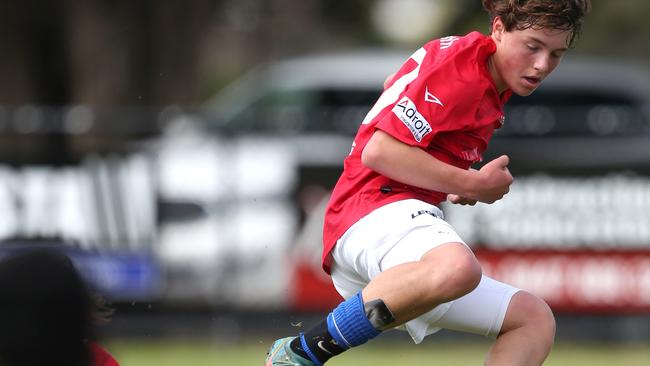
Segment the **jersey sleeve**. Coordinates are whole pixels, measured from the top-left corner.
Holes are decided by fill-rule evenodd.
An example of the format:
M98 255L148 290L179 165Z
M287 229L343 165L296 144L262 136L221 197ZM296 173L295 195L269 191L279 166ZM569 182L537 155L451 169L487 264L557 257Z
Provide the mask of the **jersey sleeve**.
M439 50L439 42L432 42L427 49L427 54L419 66L417 77L404 88L397 101L388 112L377 123L375 127L384 131L402 142L412 146L427 147L438 133L467 129L476 125L476 111L483 95L484 81L477 77L476 68L476 59L471 47L460 50L443 50ZM444 51L450 52L447 56Z

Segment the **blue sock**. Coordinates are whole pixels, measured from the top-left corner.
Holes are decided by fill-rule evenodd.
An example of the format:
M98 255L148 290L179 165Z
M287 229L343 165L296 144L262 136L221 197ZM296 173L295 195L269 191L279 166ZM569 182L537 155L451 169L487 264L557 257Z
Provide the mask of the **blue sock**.
M373 327L368 318L365 312L361 292L343 302L328 315L327 320L328 331L341 348L348 348L354 347L363 344L379 335L381 332Z
M361 291L358 294L343 302L328 315L326 319L305 333L300 333L299 337L293 340L290 345L291 349L301 356L312 360L316 366L320 366L332 357L337 355L352 347L358 346L379 335L381 331L377 330L371 323L365 311Z

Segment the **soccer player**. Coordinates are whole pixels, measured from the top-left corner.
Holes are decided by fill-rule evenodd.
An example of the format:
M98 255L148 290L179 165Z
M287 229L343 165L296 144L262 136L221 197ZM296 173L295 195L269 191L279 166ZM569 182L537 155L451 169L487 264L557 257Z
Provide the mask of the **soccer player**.
M479 334L496 339L486 358L486 365L541 365L550 351L556 333L554 316L546 303L534 295L484 276L474 254L445 220L437 205L446 200L456 204L494 203L508 192L513 179L508 170L509 156L501 156L484 164L477 170L469 168L480 161L494 130L504 123L503 107L512 93L523 96L530 95L555 68L580 31L583 17L590 9L589 0L482 0L491 20L490 36L475 32L431 41L415 52L386 83L386 88L361 124L342 174L333 191L325 218L323 264L340 294L346 299L315 327L297 336L277 340L269 351L265 366L293 365L304 366L319 365L350 348L361 345L388 329L398 327L407 331L416 343L442 328Z

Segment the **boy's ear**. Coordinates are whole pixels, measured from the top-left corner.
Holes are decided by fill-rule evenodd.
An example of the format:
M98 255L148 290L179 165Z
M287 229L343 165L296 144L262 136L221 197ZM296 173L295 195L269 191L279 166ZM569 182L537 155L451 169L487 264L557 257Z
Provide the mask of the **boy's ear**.
M505 26L500 18L498 16L493 19L492 23L491 32L492 37L497 41L500 41L502 35L504 31L505 33Z

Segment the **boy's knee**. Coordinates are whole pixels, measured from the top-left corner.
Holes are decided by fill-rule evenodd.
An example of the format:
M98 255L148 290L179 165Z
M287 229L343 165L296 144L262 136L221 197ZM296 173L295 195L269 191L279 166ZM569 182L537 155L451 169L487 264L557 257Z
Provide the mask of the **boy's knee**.
M435 285L437 293L442 296L445 300L452 300L460 297L470 292L478 286L482 276L482 272L481 267L471 250L461 243L455 243L451 244L445 244L438 253L430 252L422 258L430 266L432 281Z
M525 291L519 291L512 298L502 332L521 327L527 327L531 329L544 341L547 343L549 348L552 344L555 336L556 326L555 318L552 311L546 302L539 298Z
M456 272L451 275L451 281L458 290L460 296L469 293L477 287L482 277L482 270L480 264L472 254L466 255L461 258L457 259L456 263L454 267Z

